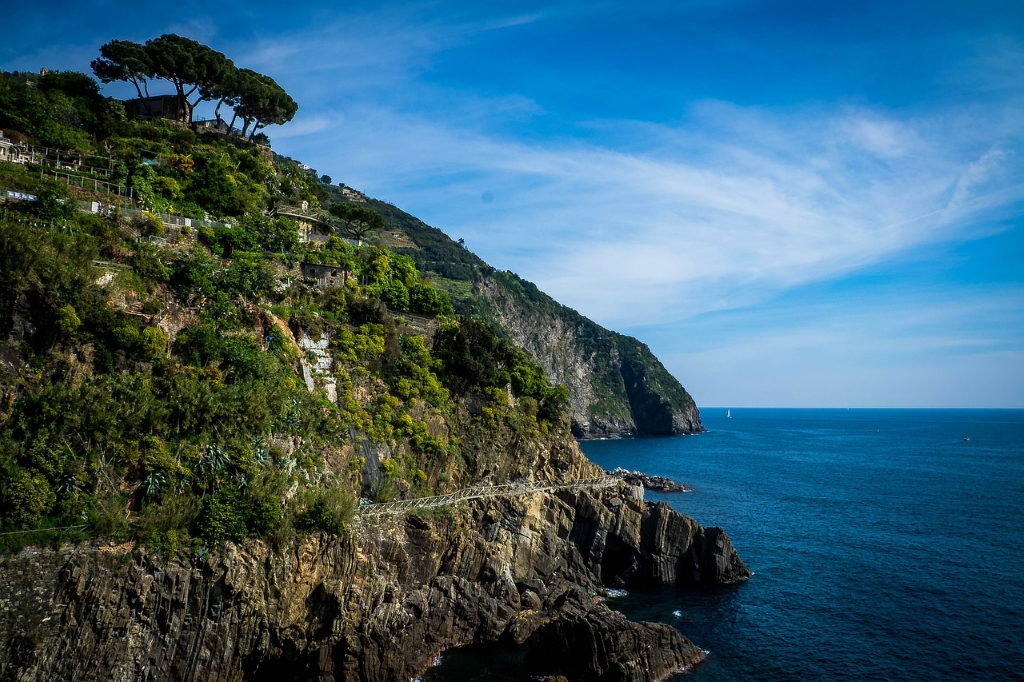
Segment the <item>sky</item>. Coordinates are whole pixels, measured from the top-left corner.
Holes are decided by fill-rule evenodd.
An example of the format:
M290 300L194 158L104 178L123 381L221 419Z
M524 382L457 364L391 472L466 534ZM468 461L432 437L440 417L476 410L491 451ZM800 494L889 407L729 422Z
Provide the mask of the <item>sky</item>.
M42 1L3 10L19 26L0 42L0 68L86 70L101 44L115 38L143 41L169 31L207 43L242 65L273 76L300 104L294 121L266 129L276 151L302 161L334 179L398 206L459 239L496 268L512 270L592 320L645 341L702 406L885 407L1024 407L1024 31L1024 4L1018 2L676 0L672 2L554 2L156 3L65 2ZM131 90L108 85L104 91L129 97Z

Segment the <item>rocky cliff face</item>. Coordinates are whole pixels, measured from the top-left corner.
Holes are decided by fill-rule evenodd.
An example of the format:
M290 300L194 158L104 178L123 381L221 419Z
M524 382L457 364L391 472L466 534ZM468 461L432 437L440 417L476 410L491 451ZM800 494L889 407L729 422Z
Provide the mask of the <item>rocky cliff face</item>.
M532 305L515 291L522 281L504 273L483 279L474 289L494 307L499 324L509 332L516 344L530 352L552 381L568 386L574 435L580 438L611 437L626 435L672 435L697 433L704 430L694 400L643 343L608 330L572 310L547 299L542 306Z
M396 250L413 258L420 269L429 274L434 284L449 293L456 312L492 322L507 331L516 343L533 354L552 380L569 387L574 433L577 438L615 437L623 435L668 435L697 433L704 430L694 400L645 345L636 339L609 331L568 307L559 304L530 283L509 272L498 271L441 232L388 203L367 198L366 203L387 218L389 235L404 235ZM340 189L331 188L333 200L344 201Z
M537 674L566 676L570 680L650 680L700 662L704 654L678 632L664 624L632 623L602 603L603 585L728 583L749 575L722 529L705 529L664 505L644 502L642 489L622 484L599 492L564 492L485 500L424 515L367 523L344 537L308 536L276 552L257 540L227 547L221 556L204 563L162 562L140 548L82 545L28 550L0 562L0 680L407 680L425 670L442 651L465 644L500 641L524 646L527 665Z

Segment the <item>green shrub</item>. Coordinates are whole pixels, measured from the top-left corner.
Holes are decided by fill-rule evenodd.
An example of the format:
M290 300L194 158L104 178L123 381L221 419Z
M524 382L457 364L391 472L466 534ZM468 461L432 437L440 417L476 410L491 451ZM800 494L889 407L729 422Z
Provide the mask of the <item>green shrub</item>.
M145 356L150 358L162 356L166 353L167 347L167 335L162 329L155 327L144 327L140 335L138 343L139 343Z
M346 488L339 485L314 490L309 493L309 501L308 506L301 520L301 527L307 530L322 530L330 533L339 534L343 533L352 519L356 508L356 501L354 495Z
M69 304L60 308L58 315L58 325L62 332L67 335L73 334L82 324L80 319L77 314L75 308Z
M429 285L422 283L416 283L409 287L409 312L431 315L453 314L453 309L448 294L439 292Z
M198 534L212 544L216 544L226 540L242 540L247 534L247 524L249 513L249 506L246 499L237 489L224 487L216 492L203 498L202 505L196 527Z
M278 472L269 471L258 476L250 485L248 494L250 503L249 526L251 533L259 537L266 537L278 528L282 522L282 499L286 486L285 478Z
M376 295L391 309L404 312L409 311L410 299L409 291L402 282L394 280L385 280L372 286L369 290Z
M22 528L34 526L48 513L57 499L45 477L39 474L30 474L22 469L3 486L2 514L6 525Z
M196 520L200 512L200 500L188 492L166 495L159 503L153 502L144 506L136 521L136 534L143 539L157 539L173 533L179 536L184 535Z
M143 236L163 236L165 229L163 221L155 214L147 211L143 211L135 215L132 221L133 226L140 231Z

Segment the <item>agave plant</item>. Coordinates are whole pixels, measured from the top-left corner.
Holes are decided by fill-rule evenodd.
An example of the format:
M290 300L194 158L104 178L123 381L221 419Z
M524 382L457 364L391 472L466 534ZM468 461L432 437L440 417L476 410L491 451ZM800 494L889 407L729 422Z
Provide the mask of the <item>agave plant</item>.
M140 488L145 496L150 497L156 494L162 488L166 485L166 477L160 472L150 472L140 484Z
M214 474L224 471L227 467L229 463L229 457L226 451L218 445L210 444L206 449L198 464L198 470L203 473Z
M257 464L264 465L269 464L271 460L265 437L260 436L256 438L254 445L253 457Z
M294 429L301 425L302 411L300 401L294 398L290 400L288 414L284 417L283 422L284 426L289 429Z
M80 490L80 483L76 476L72 474L67 475L58 482L54 489L57 494L71 496L77 495Z
M200 562L205 562L209 555L209 549L204 545L194 547L193 552L193 557L195 561Z

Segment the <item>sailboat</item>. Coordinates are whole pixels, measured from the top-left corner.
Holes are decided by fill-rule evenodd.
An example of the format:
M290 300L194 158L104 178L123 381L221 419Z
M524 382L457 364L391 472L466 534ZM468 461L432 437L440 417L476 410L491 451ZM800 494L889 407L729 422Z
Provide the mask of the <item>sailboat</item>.
M731 409L727 409L727 418L731 418Z

